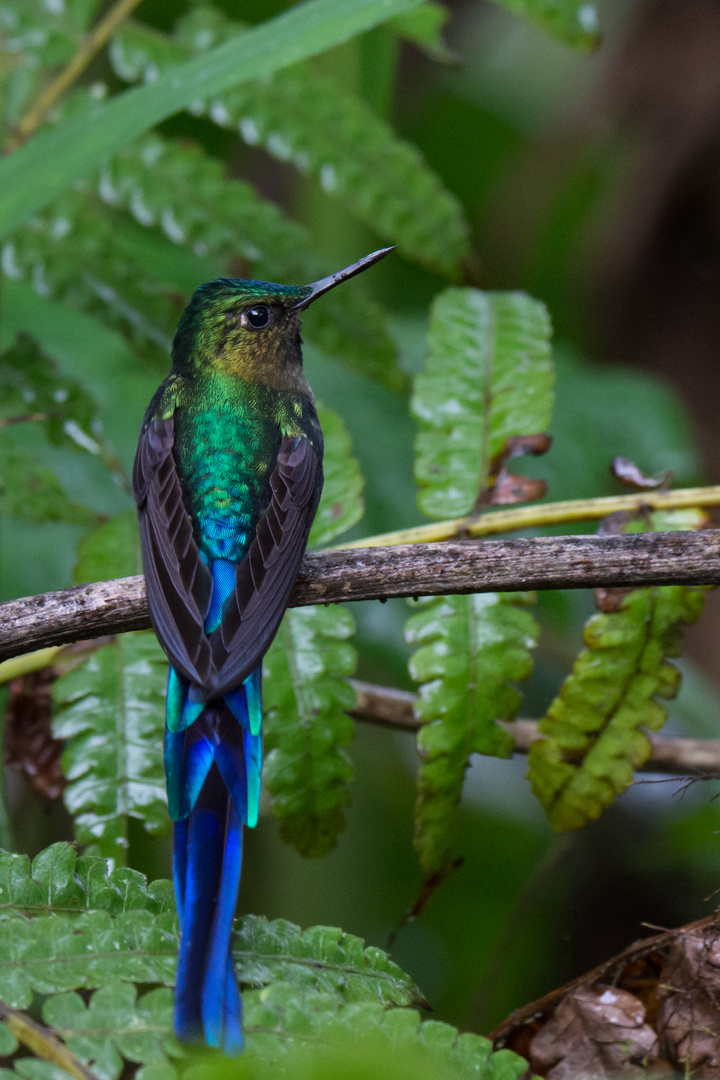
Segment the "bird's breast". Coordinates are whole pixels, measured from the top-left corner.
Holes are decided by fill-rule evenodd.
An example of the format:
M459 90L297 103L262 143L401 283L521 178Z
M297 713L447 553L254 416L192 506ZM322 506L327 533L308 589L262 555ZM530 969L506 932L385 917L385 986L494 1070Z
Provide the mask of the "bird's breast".
M281 431L272 415L227 399L183 408L176 415L175 459L185 503L199 548L210 559L225 559L235 562L242 558L254 536L257 525L271 499L270 477L275 466L282 438Z

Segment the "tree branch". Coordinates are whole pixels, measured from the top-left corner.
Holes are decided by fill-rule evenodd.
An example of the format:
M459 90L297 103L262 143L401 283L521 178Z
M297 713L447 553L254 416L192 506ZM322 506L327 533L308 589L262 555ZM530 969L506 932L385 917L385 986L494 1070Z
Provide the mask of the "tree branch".
M669 738L651 736L652 752L648 760L638 771L684 776L720 777L720 740ZM357 696L356 704L351 714L355 720L401 731L416 732L421 726L414 714L415 694L359 681L350 680ZM541 737L537 721L523 719L499 724L514 738L514 753L526 754L532 742Z
M694 532L651 533L616 536L583 536L416 545L354 550L346 549L306 554L290 598L290 606L414 596L545 589L654 585L675 583L707 585L720 583L720 530ZM57 644L150 627L143 576L91 584L0 604L0 659Z

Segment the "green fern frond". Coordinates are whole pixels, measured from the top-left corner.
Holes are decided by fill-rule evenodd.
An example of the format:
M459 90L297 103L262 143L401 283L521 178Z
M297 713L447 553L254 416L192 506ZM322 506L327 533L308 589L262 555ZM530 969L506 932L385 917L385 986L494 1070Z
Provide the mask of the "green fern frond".
M162 762L166 660L152 632L126 634L92 653L85 664L56 680L53 690L55 709L52 734L66 743L62 764L68 783L64 793L65 804L75 819L76 837L91 853L109 856L121 864L127 860L129 818L139 818L149 832L162 833L169 829Z
M577 829L598 816L631 783L634 771L648 759L652 747L646 731L659 731L668 717L658 698L672 699L678 692L681 674L666 658L680 655L681 629L699 619L705 601L706 587L663 586L632 590L618 599L618 610L594 615L585 626L583 637L585 647L538 728L542 737L530 747L528 777L555 830ZM651 516L662 531L689 526L686 512L678 516L672 513ZM703 516L699 510L694 515L694 528Z
M192 111L236 132L250 145L259 145L280 160L316 177L324 191L342 200L357 217L392 242L409 257L455 278L460 263L468 252L468 229L458 200L448 192L414 147L404 142L359 99L349 94L336 82L306 68L280 72L270 81L238 87L209 102L198 102ZM138 79L178 61L183 44L188 54L203 51L242 28L229 21L221 26L215 9L194 9L189 27L180 23L175 39L165 41L155 32L148 32L137 24L123 29L115 40L111 53L116 72L126 79Z
M60 4L44 3L40 0L12 0L12 3L0 3L0 51L3 61L0 65L0 89L4 123L10 126L15 125L56 68L67 63L78 49L98 7L98 0L65 0Z
M26 1010L40 1004L43 1023L64 1040L70 1052L102 1080L115 1080L132 1064L143 1065L142 1076L171 1080L183 1054L172 1033L172 988L179 940L170 881L147 883L142 875L125 869L108 870L107 861L91 856L78 857L72 845L59 843L40 853L32 862L25 856L0 851L0 999L12 1008ZM410 1068L418 1052L425 1051L436 1076L489 1080L516 1080L528 1065L509 1051L493 1053L490 1041L435 1022L422 1022L414 1008L425 1002L414 982L381 949L365 946L363 940L334 928L314 927L303 931L291 922L247 916L238 922L233 939L233 954L243 994L248 1055L253 1077L287 1075L307 1055L341 1054L362 1069L368 1048L378 1047L384 1058L397 1052ZM14 1059L6 1080L58 1080L24 1067L46 1064L33 1058ZM7 1028L0 1024L0 1053L13 1054L17 1044Z
M320 406L318 412L325 443L325 450L323 462L324 481L322 497L309 539L309 547L319 547L330 543L349 529L361 519L364 509L362 493L364 482L357 460L353 457L350 437L340 417L335 413Z
M418 734L420 764L415 819L415 847L427 876L443 870L449 861L450 845L466 769L472 752L508 757L512 754L513 740L495 721L515 718L522 697L513 684L528 678L532 668L531 649L537 644L538 628L533 616L524 607L534 599L533 594L490 594L425 598L417 601L421 609L407 620L405 636L407 643L417 648L410 661L410 675L421 685L415 713L423 725Z
M287 610L279 632L265 658L265 745L268 752L262 780L273 798L273 809L279 820L281 836L306 856L321 856L332 850L345 826L344 811L349 804L352 767L345 750L353 738L353 725L346 711L353 707L356 694L344 680L355 671L355 651L348 641L355 629L351 614L344 608L317 606Z
M213 261L223 267L236 276L301 283L327 275L327 266L311 252L311 238L306 228L284 217L276 205L260 198L248 184L227 178L221 164L196 148L151 136L113 158L101 175L97 191L107 204L128 210L140 225L161 230L174 244L186 246L200 259ZM395 389L403 383L383 312L359 288L331 292L308 324L307 337L324 350Z
M487 293L474 289L451 288L438 295L432 306L428 342L429 351L425 371L416 376L412 410L418 422L415 473L420 489L419 504L429 516L458 517L471 512L479 493L487 487L492 459L502 450L509 437L545 432L551 421L554 375L549 343L550 321L543 304L521 293Z
M75 847L67 842L58 842L43 850L31 861L28 856L0 850L0 919L10 914L15 915L66 914L88 910L99 910L115 915L128 911L145 910L155 914L175 910L172 882L159 880L149 886L143 874L126 867L119 867L109 871L107 860L90 855L79 856Z
M221 165L195 148L151 136L111 159L93 186L67 193L45 213L17 231L2 249L2 266L6 277L31 281L38 292L98 316L130 338L136 348L153 346L167 355L182 308L195 286L222 273L300 283L324 276L328 268L310 253L310 238L304 228L284 218L276 206L259 198L249 185L225 178ZM308 338L349 365L395 389L404 384L382 310L355 288L332 292L308 325Z

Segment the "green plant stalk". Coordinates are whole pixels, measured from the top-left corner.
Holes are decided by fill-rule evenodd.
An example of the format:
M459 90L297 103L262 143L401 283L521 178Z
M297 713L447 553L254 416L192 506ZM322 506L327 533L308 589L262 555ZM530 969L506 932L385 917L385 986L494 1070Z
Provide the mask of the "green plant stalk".
M720 506L720 485L665 492L645 492L629 495L573 500L492 512L478 517L470 516L377 535L354 542L337 545L337 549L354 549L438 542L456 539L472 539L509 532L552 525L599 520L612 513L642 509L655 510L672 510Z
M0 685L8 683L16 679L51 666L60 652L63 646L51 646L0 662Z
M20 120L18 126L18 133L23 138L29 137L46 117L49 111L55 103L77 79L100 50L112 34L140 2L140 0L119 0L86 38L82 46L59 76L42 92L33 106Z

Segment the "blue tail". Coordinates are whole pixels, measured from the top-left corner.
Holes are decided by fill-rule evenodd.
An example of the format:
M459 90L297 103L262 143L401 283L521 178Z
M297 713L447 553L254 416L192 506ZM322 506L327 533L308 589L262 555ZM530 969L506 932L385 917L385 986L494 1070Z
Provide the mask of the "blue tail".
M243 824L252 826L257 822L262 756L261 711L261 667L257 668L241 686L223 699L205 705L200 714L187 700L187 684L170 668L165 758L170 816L174 819L173 872L181 935L175 998L175 1032L182 1041L203 1042L232 1054L242 1050L242 1005L234 973L230 943L232 924L241 873Z

